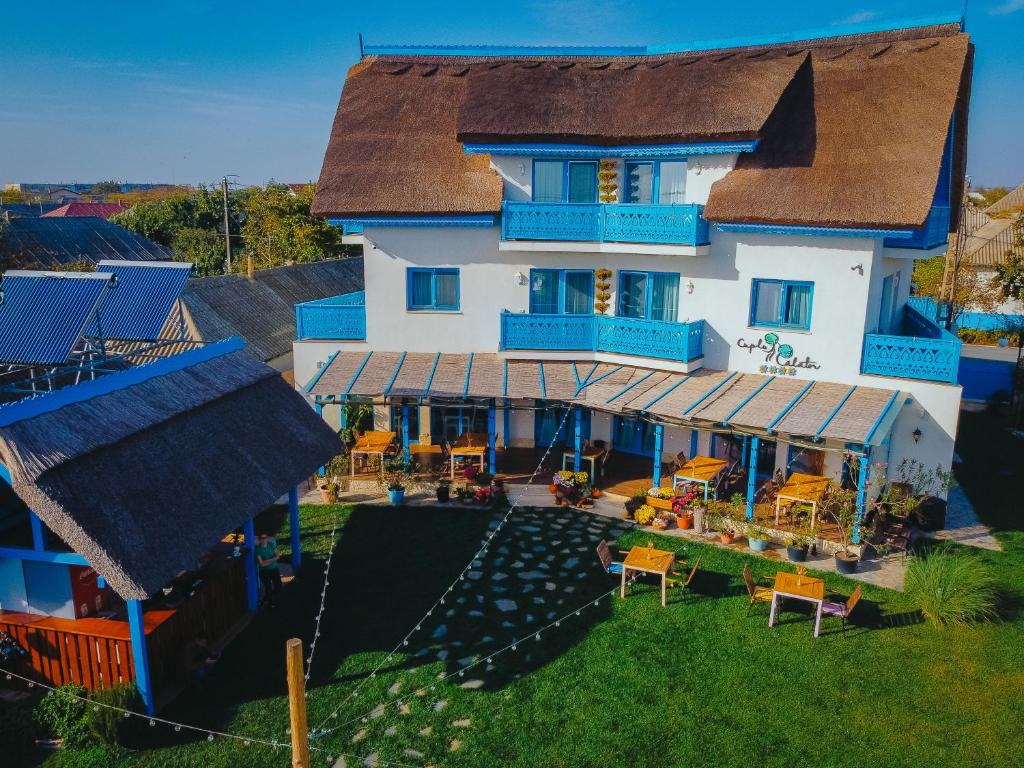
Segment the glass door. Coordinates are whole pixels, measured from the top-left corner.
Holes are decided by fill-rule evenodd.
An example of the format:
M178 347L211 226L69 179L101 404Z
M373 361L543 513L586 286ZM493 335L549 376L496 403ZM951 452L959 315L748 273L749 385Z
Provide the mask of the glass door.
M597 162L570 162L568 166L568 203L597 203L598 181L597 173L598 169Z

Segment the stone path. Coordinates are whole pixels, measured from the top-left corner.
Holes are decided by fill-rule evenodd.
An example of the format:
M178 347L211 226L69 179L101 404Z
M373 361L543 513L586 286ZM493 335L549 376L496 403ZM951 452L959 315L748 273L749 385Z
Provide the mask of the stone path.
M949 492L947 504L946 528L931 535L935 538L995 551L1001 551L1001 546L988 527L984 526L979 520L973 506L958 484Z

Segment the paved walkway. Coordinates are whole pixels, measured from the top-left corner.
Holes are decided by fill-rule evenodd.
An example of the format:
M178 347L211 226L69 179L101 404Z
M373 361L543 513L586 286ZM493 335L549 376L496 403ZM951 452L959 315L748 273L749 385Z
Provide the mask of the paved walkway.
M933 538L951 541L962 544L1001 552L1001 545L986 526L980 522L972 504L958 484L949 492L947 505L946 528L933 534Z

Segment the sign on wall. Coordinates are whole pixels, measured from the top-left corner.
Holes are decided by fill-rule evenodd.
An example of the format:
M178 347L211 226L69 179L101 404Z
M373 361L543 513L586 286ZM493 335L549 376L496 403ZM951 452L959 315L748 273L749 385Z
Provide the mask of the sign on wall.
M821 369L820 365L806 355L803 360L799 359L792 345L781 341L779 335L773 332L769 332L755 342L748 342L742 338L737 340L737 347L745 349L751 354L764 352L764 363L759 368L759 372L763 374L796 376L799 369Z

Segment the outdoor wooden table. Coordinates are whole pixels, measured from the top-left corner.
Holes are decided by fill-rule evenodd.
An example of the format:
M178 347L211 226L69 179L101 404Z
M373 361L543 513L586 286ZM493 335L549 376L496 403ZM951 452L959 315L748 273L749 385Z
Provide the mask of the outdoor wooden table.
M351 475L355 476L356 462L356 454L363 454L368 461L370 455L378 455L383 463L384 456L395 440L396 433L392 431L366 431L357 441L350 451Z
M710 484L729 463L725 460L701 456L695 456L673 475L673 489L682 482L696 482L704 485L704 501L708 500L710 488Z
M596 469L597 465L597 460L603 453L603 449L593 448L581 452L581 460L589 463L590 467L590 478L591 484L596 483L597 479ZM566 450L563 453L562 470L567 470L566 464L570 462L574 464L575 450Z
M783 499L799 503L805 503L810 505L812 510L811 519L811 525L812 529L815 523L817 506L829 485L829 479L823 476L794 472L777 492L775 522L778 526L780 511L780 503Z
M769 627L773 625L779 598L792 598L814 603L816 607L816 615L814 629L814 636L818 638L822 613L822 605L824 598L825 583L823 579L782 571L776 573L769 620Z
M455 460L459 455L471 458L478 457L480 472L484 472L484 464L485 456L488 450L488 435L483 433L463 433L451 447L451 479L455 478Z
M643 546L633 546L622 563L622 575L620 597L625 599L626 581L627 571L631 570L661 575L661 606L666 607L666 589L667 575L674 562L674 552L656 549Z

